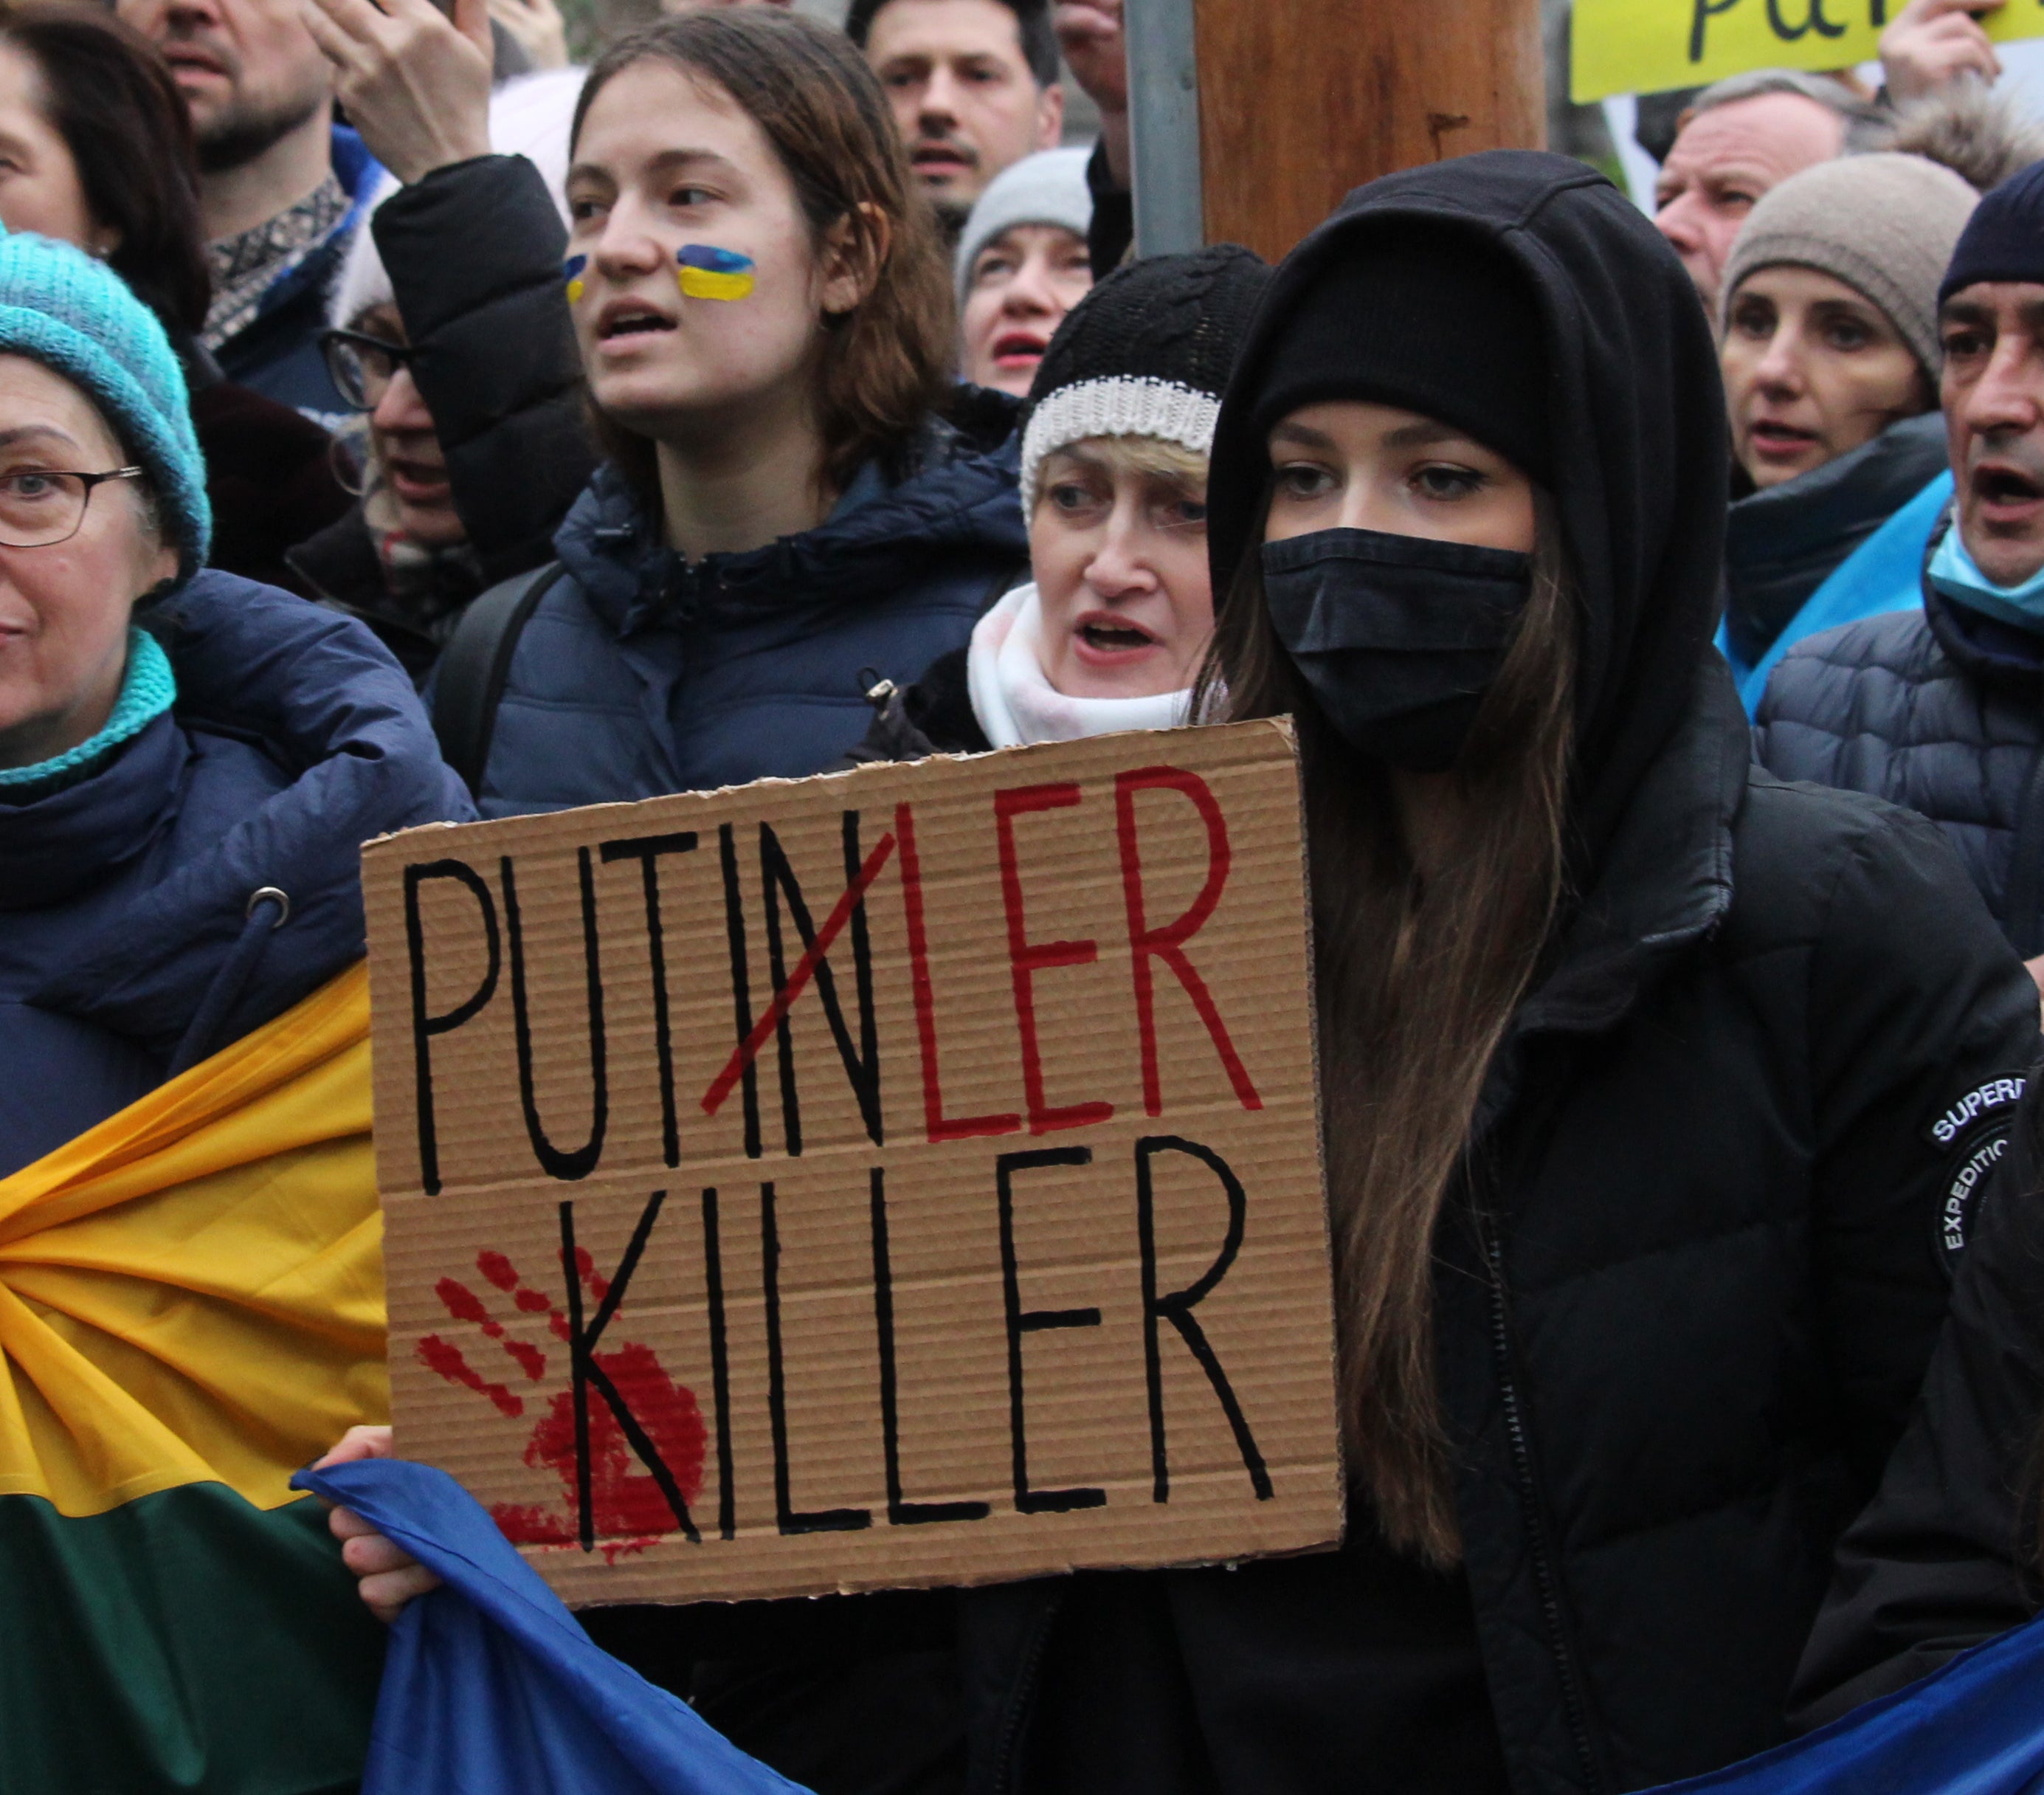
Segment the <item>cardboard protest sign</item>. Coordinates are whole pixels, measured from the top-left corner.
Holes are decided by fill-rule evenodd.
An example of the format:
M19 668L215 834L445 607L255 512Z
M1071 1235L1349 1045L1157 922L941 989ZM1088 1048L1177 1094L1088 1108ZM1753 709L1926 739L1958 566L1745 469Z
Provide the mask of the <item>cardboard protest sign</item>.
M1076 1567L1208 1561L1330 1545L1342 1518L1296 750L1282 722L1127 736L403 834L366 848L379 1182L384 1205L398 1448L454 1473L569 1601L678 1601L1004 1579Z
M1875 58L1881 33L1901 9L1902 0L1574 0L1570 93L1578 103L1612 95L1707 84L1727 75L1766 67L1832 71ZM2008 0L1980 19L1990 37L2004 41L2044 36L2044 0Z

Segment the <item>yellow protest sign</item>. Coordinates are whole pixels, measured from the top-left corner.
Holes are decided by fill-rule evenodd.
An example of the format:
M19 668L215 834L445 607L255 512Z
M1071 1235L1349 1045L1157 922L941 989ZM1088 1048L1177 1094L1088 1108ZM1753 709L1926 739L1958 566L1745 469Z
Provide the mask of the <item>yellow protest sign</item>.
M1728 75L1765 67L1832 71L1875 58L1881 31L1900 10L1903 0L1574 0L1571 96L1579 103L1622 93L1643 93L1708 83ZM1980 19L1990 37L2000 41L2044 36L2044 0L2007 0Z

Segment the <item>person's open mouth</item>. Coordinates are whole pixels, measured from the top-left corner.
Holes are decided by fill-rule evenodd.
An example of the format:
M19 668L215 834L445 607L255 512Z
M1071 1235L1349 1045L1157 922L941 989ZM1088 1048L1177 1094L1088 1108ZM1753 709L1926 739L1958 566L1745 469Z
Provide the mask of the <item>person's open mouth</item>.
M1989 463L1974 469L1970 484L1977 517L1988 525L2010 525L2032 521L2044 506L2044 485L2023 471L2005 463Z
M1749 440L1754 453L1765 461L1792 460L1807 453L1820 444L1816 432L1796 428L1777 420L1764 419L1754 421L1749 428Z
M402 502L417 506L444 502L451 494L450 482L444 466L394 457L387 461L386 468L391 491Z
M1110 668L1124 667L1161 646L1158 637L1144 628L1112 613L1096 611L1082 614L1074 623L1074 652L1082 661L1094 667Z
M677 327L675 319L644 301L626 298L612 301L603 307L595 320L594 333L600 348L613 352L626 352L639 346L643 338L673 332Z
M1040 332L1019 330L1004 332L995 338L990 353L994 364L1005 371L1034 370L1047 349L1047 340Z

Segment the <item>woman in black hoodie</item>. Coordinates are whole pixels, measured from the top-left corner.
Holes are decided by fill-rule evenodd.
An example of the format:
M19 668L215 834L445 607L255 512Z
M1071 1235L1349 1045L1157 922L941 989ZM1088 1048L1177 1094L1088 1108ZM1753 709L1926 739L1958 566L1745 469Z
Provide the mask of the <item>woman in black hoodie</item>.
M1712 652L1727 488L1724 407L1709 330L1678 263L1649 223L1600 177L1558 156L1498 152L1389 177L1360 190L1279 269L1228 391L1208 493L1216 635L1209 715L1295 715L1302 750L1315 899L1322 1078L1351 1488L1348 1537L1337 1555L1171 1572L1078 1576L966 1593L959 1610L974 1789L1033 1791L1623 1790L1704 1770L1773 1743L1838 1532L1869 1494L1918 1387L1946 1301L1939 1200L2006 1112L1965 1100L2026 1063L2037 1044L2035 995L1934 828L1881 804L1776 782L1752 766L1738 698Z

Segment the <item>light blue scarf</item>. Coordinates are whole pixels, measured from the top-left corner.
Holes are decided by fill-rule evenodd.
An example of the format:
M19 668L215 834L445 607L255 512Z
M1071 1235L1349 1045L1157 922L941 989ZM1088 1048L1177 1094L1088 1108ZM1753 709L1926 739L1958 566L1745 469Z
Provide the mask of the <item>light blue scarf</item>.
M131 625L127 665L119 695L106 725L88 740L56 756L23 767L0 769L0 797L21 800L26 788L64 784L171 708L176 695L175 681L168 658L152 635Z
M1977 567L1964 546L1957 525L1948 529L1930 563L1928 575L1932 585L1947 598L1978 613L2031 634L2044 636L2044 566L2019 586L2008 587L1994 585Z

